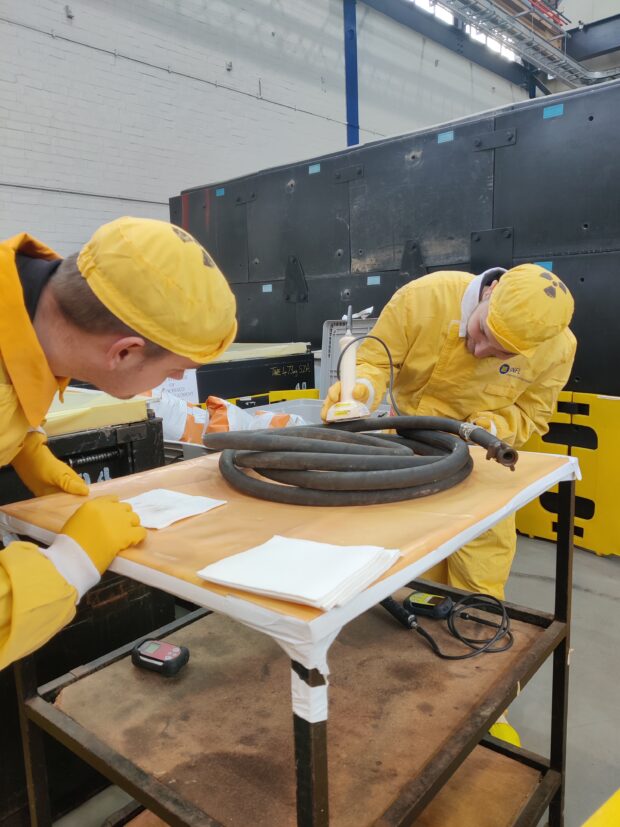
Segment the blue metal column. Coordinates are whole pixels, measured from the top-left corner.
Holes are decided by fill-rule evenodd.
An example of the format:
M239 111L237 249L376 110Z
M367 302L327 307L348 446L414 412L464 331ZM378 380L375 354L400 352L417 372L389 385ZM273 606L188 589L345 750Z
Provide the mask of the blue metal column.
M347 132L347 146L359 144L359 106L358 83L357 48L356 0L343 0L344 40L346 108Z

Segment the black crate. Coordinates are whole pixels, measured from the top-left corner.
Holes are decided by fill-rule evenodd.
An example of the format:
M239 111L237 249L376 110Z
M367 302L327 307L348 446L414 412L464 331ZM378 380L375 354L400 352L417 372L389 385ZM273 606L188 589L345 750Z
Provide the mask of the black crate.
M75 619L36 653L39 682L44 683L174 620L175 602L172 596L112 573L106 573L99 584L85 595L78 607ZM121 425L50 438L49 443L55 455L70 463L78 473L88 477L91 482L121 476L164 465L162 421L154 418L143 422ZM12 668L0 672L0 703L4 712L4 726L0 746L0 827L29 827L29 820L15 687ZM46 752L53 814L55 818L70 810L110 783L55 741L46 737ZM10 467L0 469L0 503L14 502L31 496Z
M208 396L216 396L227 399L241 396L264 393L273 390L288 390L314 388L314 356L310 353L281 357L254 359L208 364L197 369L197 378L199 401L204 402Z
M48 444L53 453L72 467L90 483L111 479L164 465L162 424L160 419L150 418L140 422L106 427L99 429L79 432L50 438ZM9 465L0 469L0 505L27 499L32 496Z
M35 654L40 684L44 683L174 620L175 602L172 596L112 573L106 573L99 584L85 595L78 607L75 619ZM0 827L29 827L29 820L16 695L12 668L0 671L0 701L3 711L3 734L0 740ZM109 782L56 741L45 736L45 747L53 816L57 818L107 786Z

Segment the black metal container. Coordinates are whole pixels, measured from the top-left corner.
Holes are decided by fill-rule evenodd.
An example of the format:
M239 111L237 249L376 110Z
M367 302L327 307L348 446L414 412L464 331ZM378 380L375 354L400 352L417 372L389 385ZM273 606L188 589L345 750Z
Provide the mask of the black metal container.
M98 584L82 598L75 619L36 654L39 682L44 683L174 620L175 602L172 596L115 574L107 573ZM159 418L141 422L81 432L50 438L49 444L55 455L67 462L92 483L164 465L162 425ZM13 671L8 668L0 672L0 704L3 710L3 734L0 741L0 827L26 827L30 824ZM108 781L52 739L46 739L47 762L54 818L64 814L107 785ZM0 503L14 502L31 496L9 466L0 469Z

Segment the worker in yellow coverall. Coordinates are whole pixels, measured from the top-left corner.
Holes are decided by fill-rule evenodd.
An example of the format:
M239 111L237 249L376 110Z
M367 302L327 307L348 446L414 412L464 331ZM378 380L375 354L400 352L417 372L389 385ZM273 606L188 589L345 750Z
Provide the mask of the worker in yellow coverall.
M24 233L0 243L0 465L12 464L22 481L37 497L60 491L87 496L89 486L70 468L51 454L41 427L56 392L62 393L71 378L87 382L119 398L128 398L216 357L226 349L236 335L235 300L223 276L206 251L188 233L163 221L125 217L101 226L78 254L61 259L53 250ZM98 497L79 506L49 549L27 542L13 542L0 552L0 669L36 649L73 618L81 594L95 584L118 552L141 541L146 534L132 508L111 497Z
M478 276L456 271L437 272L412 281L399 290L387 304L371 332L386 343L394 363L394 398L403 414L448 417L477 424L519 449L533 433L545 434L559 394L569 378L576 350L576 339L568 327L574 310L573 298L564 283L551 272L535 264L523 264L506 271L498 267ZM427 572L427 578L473 592L483 592L502 599L516 548L515 515L510 516ZM384 348L377 341L367 340L359 347L354 397L374 409L383 398L389 378L389 361ZM325 418L329 407L340 398L340 382L331 386L321 415Z

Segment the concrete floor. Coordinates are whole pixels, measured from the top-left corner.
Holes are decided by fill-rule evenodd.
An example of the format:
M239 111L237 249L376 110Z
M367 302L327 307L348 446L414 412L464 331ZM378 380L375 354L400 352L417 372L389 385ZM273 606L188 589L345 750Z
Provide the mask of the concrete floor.
M566 809L565 827L579 827L620 785L620 659L617 654L620 637L620 558L601 558L578 549L575 554L574 575L571 672L570 681ZM517 554L507 589L507 600L546 611L553 611L555 553L553 544L519 537ZM548 755L550 722L551 666L550 660L534 677L510 708L509 719L519 732L525 748ZM116 788L109 788L82 807L57 822L58 827L99 827L107 816L123 806L130 798Z
M617 654L620 637L620 558L602 558L577 549L574 557L571 649L566 794L566 827L578 827L608 798L620 787L620 659ZM555 560L554 547L548 543L519 537L517 554L507 588L507 600L547 611L553 611L554 570ZM550 720L551 666L550 660L535 676L510 708L509 720L519 733L524 747L548 756Z

